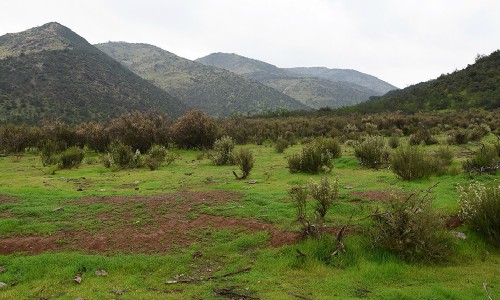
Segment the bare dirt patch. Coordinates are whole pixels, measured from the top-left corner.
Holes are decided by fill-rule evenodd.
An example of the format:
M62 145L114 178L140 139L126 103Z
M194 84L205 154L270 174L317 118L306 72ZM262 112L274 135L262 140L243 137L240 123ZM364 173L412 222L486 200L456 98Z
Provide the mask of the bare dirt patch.
M3 194L0 194L0 204L9 203L17 203L18 201L18 199L12 196Z
M253 233L267 231L270 237L269 244L274 247L295 243L299 238L299 232L283 231L270 224L253 219L245 219L204 214L199 212L199 206L208 207L229 202L237 201L241 195L237 192L217 191L203 191L201 192L186 192L171 194L139 196L98 197L76 200L72 202L83 206L95 203L103 203L112 205L113 209L92 215L93 219L101 222L102 226L92 232L83 230L63 231L49 237L29 236L3 238L0 247L0 254L8 254L18 252L26 252L33 254L49 251L80 251L87 252L158 253L166 253L176 246L182 247L207 238L199 235L209 229L242 229L246 232Z
M392 190L366 190L368 191L364 191L353 193L352 192L351 196L355 197L369 200L377 202L380 201L387 201L394 197L394 195L399 196L401 195L401 192Z
M454 216L450 216L445 222L445 228L449 230L452 230L463 225L463 221L460 219L458 215L452 215Z

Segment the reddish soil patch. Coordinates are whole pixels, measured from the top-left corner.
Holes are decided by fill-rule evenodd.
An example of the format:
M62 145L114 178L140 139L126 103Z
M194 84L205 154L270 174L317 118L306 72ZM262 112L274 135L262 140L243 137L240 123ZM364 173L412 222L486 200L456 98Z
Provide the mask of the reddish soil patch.
M83 231L63 231L55 235L47 237L30 236L3 238L0 247L0 254L8 254L18 252L26 252L33 254L47 251L70 250L89 252L161 253L168 252L174 246L186 246L197 241L210 240L210 231L204 229L234 229L241 228L245 231L251 233L266 231L270 234L269 244L274 247L295 243L299 238L300 233L280 230L271 224L252 219L242 219L231 217L216 216L200 213L198 209L200 205L207 207L218 204L236 201L240 194L235 192L217 191L205 191L203 192L186 192L163 195L138 196L99 197L76 200L79 204L84 205L94 203L106 203L117 207L110 211L93 215L93 218L101 221L103 226L95 232ZM133 209L138 204L140 208L139 213Z
M445 228L449 230L452 230L463 225L463 221L456 215L455 215L448 218L445 223Z
M14 197L9 195L1 194L0 195L0 204L9 203L17 203L18 201L19 200Z
M352 192L351 196L369 200L374 201L386 201L390 199L395 195L397 196L400 195L400 192L391 190L367 190L369 191L365 191L353 193Z

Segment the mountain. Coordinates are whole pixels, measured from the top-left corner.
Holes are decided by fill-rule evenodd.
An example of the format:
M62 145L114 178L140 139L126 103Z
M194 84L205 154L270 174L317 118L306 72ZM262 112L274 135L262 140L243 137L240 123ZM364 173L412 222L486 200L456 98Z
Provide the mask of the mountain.
M261 82L313 108L346 106L356 104L368 100L371 96L384 94L383 93L365 86L366 82L377 81L383 82L372 76L358 72L358 73L364 75L356 77L356 71L348 72L353 70L344 70L343 75L337 77L343 80L334 80L335 76L328 78L325 71L325 76L321 76L321 71L314 75L314 70L310 68L287 69L279 68L271 64L234 54L222 53L214 53L196 60L196 61L204 64L221 68L228 70L249 79ZM351 78L358 78L357 82L349 81ZM374 83L370 86L376 86Z
M381 95L386 93L392 90L397 90L398 88L374 76L360 72L355 70L347 69L331 69L324 67L298 67L294 68L290 68L284 69L295 74L312 76L327 79L333 81L348 82L356 84L367 88L381 94Z
M122 42L110 42L94 45L99 49L118 61L135 73L153 83L157 86L177 97L190 107L201 109L213 116L228 116L238 114L253 114L280 109L293 110L309 108L292 98L256 81L248 80L229 71L211 66L207 66L181 57L157 47L146 44L134 44Z
M360 112L369 112L394 111L399 110L411 113L421 111L449 109L461 109L478 108L491 109L500 108L500 49L487 56L478 56L474 64L470 65L463 69L454 72L450 74L442 75L436 79L426 82L419 83L400 90L392 91L380 97L374 97L371 100L353 107L352 110Z
M86 40L67 28L57 23L49 23L19 33L7 34L0 37L0 123L15 122L37 123L43 119L59 118L67 123L76 123L93 120L103 121L133 110L145 111L155 109L175 117L184 113L188 109L185 105L164 91L138 76L90 44Z

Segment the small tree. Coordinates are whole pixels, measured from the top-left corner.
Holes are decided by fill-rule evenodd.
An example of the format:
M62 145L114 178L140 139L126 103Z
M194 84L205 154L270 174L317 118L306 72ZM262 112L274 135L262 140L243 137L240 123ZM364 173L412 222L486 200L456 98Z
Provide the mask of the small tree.
M178 146L190 149L210 149L215 141L217 134L217 127L215 122L204 112L200 110L194 110L189 112L185 115L179 118L177 122L173 124L171 129L173 137L173 139Z
M232 157L233 162L238 166L242 173L242 176L238 176L233 170L233 173L237 179L244 179L248 177L252 168L253 168L254 162L253 152L249 149L239 149L241 150L234 151Z
M213 147L214 152L215 150L215 155L212 156L211 159L214 165L224 165L232 163L232 151L234 150L235 144L234 140L228 136L223 136L215 141Z

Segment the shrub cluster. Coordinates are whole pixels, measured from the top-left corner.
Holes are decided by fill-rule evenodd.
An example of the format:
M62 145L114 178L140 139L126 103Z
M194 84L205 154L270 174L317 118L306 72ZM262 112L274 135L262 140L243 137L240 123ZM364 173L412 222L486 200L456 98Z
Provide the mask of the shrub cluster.
M357 142L354 146L354 152L355 156L360 163L362 165L369 168L378 169L382 164L387 163L388 159L388 152L385 146L384 138L381 136L367 136L363 141Z
M298 154L295 154L288 158L288 168L291 173L303 172L307 173L316 174L320 172L329 172L333 167L333 158L340 157L341 153L341 146L337 139L329 138L318 138L307 144L302 148L302 152Z
M422 150L417 146L409 146L405 147L401 147L393 151L391 155L391 169L397 176L403 180L408 181L419 179L427 177L431 175L433 171L433 163L431 157Z
M223 136L215 141L213 147L215 154L211 156L212 163L215 165L221 165L232 164L232 153L234 149L235 145L235 141L231 137L227 136Z
M58 165L60 169L69 169L80 166L85 156L85 151L77 146L73 146L60 153L58 159Z
M481 175L485 173L495 173L500 167L500 158L498 148L496 145L487 145L483 144L479 150L475 153L473 157L468 159L463 163L463 167L464 171L470 175L475 174Z
M459 185L458 189L460 200L460 210L459 215L461 219L467 223L481 235L496 247L500 247L500 182L495 180L492 184L486 185L479 182L474 182L465 187Z
M380 213L374 214L375 227L373 232L375 244L383 248L393 251L408 261L430 262L444 260L449 256L453 249L453 243L452 236L444 230L444 225L442 220L437 213L432 207L431 202L426 196L415 193L403 198L399 198L395 196L389 201L387 207Z

